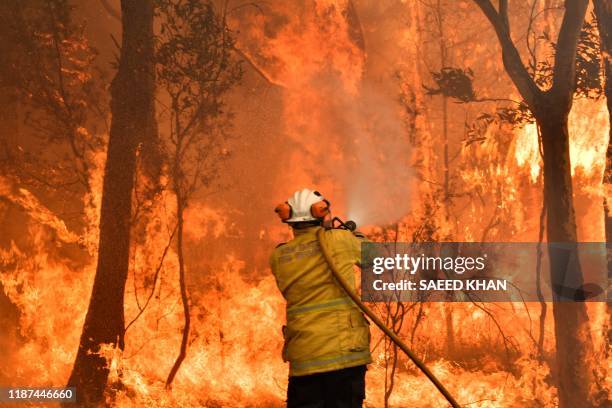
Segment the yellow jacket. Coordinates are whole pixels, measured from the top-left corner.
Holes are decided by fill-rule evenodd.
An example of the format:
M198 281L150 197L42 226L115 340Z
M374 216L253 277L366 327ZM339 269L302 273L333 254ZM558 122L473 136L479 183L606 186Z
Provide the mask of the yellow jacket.
M298 376L329 371L371 363L369 325L364 316L335 281L319 247L316 234L321 227L312 227L302 230L294 230L295 238L289 242L278 246L274 251L270 260L272 270L279 288L286 300L286 327L282 328L285 341L282 360L290 362L289 376ZM324 232L325 246L330 249L335 263L345 280L355 289L353 265L360 265L360 245L363 240L345 230L334 229Z

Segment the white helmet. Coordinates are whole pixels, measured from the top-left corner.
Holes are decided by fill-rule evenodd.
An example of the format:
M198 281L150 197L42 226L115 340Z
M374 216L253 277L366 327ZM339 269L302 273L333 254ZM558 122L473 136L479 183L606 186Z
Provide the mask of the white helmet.
M286 202L279 205L275 210L283 222L290 223L296 223L322 220L329 212L329 202L317 191L313 191L308 189L304 189L295 193Z

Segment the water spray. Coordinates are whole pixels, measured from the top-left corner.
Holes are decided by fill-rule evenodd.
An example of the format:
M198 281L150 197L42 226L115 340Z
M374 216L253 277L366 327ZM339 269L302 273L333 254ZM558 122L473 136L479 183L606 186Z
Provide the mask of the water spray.
M344 291L370 320L376 324L383 332L387 336L403 351L437 388L453 408L460 408L460 406L449 392L444 386L422 361L416 355L399 337L395 332L390 329L363 303L359 297L350 287L340 274L327 247L324 242L324 237L325 229L319 229L317 233L317 238L324 257L331 270L334 277ZM350 221L343 222L339 217L334 217L332 221L332 228L345 229L354 232L357 226L354 221Z

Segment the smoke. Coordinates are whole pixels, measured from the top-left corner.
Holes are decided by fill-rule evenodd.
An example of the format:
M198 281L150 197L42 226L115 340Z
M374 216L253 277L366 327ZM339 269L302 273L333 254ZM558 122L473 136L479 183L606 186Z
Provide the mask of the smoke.
M386 224L398 221L410 208L410 187L412 175L410 167L410 150L406 133L399 112L396 100L377 91L375 87L366 82L358 99L348 110L351 114L349 121L352 125L349 130L354 137L353 149L356 160L346 172L342 181L347 191L347 216L360 224Z
M396 222L410 209L410 186L412 175L410 168L410 149L396 100L368 81L363 81L354 94L345 88L335 73L328 73L310 85L320 97L318 103L312 105L309 114L313 119L309 125L293 129L294 136L302 142L302 150L312 150L312 161L317 165L312 173L321 178L329 178L335 196L343 197L345 216L361 225L368 224L384 224ZM308 146L313 141L325 140L322 150Z
M337 73L326 73L310 83L307 88L291 93L289 106L310 106L306 111L302 110L299 119L291 109L285 111L287 131L296 142L295 149L300 152L300 160L294 160L292 174L299 174L301 169L307 168L313 184L326 187L324 193L336 201L343 196L345 215L359 224L387 224L399 220L410 208L410 189L412 174L410 167L410 151L408 139L395 98L383 93L366 81L359 85L357 92L353 93L344 88Z

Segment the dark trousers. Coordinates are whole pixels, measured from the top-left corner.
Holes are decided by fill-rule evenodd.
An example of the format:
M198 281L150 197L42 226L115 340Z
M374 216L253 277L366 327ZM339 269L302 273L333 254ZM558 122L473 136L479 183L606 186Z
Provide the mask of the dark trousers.
M304 376L293 377L289 377L287 397L287 408L361 408L365 395L365 381L366 365Z

